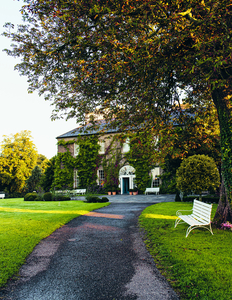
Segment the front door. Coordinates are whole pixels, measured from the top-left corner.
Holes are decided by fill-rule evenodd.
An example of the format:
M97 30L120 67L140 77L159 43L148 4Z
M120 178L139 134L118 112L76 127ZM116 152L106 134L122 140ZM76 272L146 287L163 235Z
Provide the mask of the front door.
M129 178L128 177L124 177L122 182L123 194L129 194Z

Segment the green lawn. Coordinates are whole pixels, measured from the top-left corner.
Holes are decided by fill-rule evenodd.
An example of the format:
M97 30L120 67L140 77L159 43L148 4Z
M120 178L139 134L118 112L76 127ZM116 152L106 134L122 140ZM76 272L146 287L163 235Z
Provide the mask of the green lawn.
M144 210L139 219L140 224L146 230L146 244L156 263L161 272L168 280L172 286L179 294L182 299L227 300L232 299L232 231L224 231L213 228L214 236L208 230L202 229L196 229L191 232L187 238L184 238L188 224L180 224L174 229L176 211L180 209L187 210L192 208L192 203L162 203L150 206ZM215 214L216 208L214 204L212 216Z
M110 203L99 203L93 204L80 201L48 202L26 202L21 199L4 199L0 201L0 288L7 282L7 280L17 273L20 267L25 261L26 257L31 253L33 249L41 240L49 235L57 229L71 220L76 217L107 205Z

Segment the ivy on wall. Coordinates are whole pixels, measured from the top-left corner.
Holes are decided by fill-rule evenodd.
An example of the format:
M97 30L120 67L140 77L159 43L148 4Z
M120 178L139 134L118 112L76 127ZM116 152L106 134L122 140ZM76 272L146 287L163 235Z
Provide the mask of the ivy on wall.
M88 185L96 184L97 174L97 163L99 147L98 140L97 136L88 136L84 137L79 137L75 140L66 141L62 140L58 142L58 145L62 145L67 151L63 153L58 153L55 166L54 179L53 188L60 189L66 186L72 187L74 179L74 169L78 169L79 183L79 188L90 186ZM79 144L79 154L74 158L71 153L68 146L75 143Z
M58 145L62 145L66 149L66 153L58 153L56 162L54 186L59 189L67 185L71 187L73 186L74 176L74 169L78 170L79 182L79 188L85 188L92 185L96 185L97 177L97 171L100 165L103 167L105 179L104 184L105 189L117 188L119 184L119 171L127 162L136 169L136 180L138 189L142 193L145 191L146 187L150 186L151 179L149 173L154 165L154 145L155 143L154 136L150 133L137 132L137 133L130 134L130 148L129 152L125 154L122 152L123 144L125 141L127 136L123 134L108 137L110 142L106 149L104 154L99 154L100 145L98 144L98 135L84 136L80 136L75 140L66 141L62 140L58 142ZM70 151L70 145L76 143L79 145L79 152L77 156L73 157Z
M106 149L104 156L102 158L102 164L104 172L105 177L105 181L104 185L106 189L110 190L115 189L115 191L118 187L119 183L119 171L125 162L125 159L123 159L122 148L123 140L119 137L121 136L115 135L117 136L112 137L110 144Z
M87 136L83 137L79 137L77 141L77 143L79 146L79 153L76 158L75 161L75 165L74 167L78 170L79 182L79 187L81 188L85 188L91 185L96 185L98 164L99 156L98 152L100 147L98 143L98 137L96 136Z
M126 155L127 160L131 166L133 166L135 170L136 179L136 183L139 193L144 193L145 189L151 184L151 179L149 173L155 165L154 161L155 161L155 142L154 136L150 133L141 132L137 132L131 136L130 143L130 151Z
M70 189L73 185L73 173L74 163L74 159L68 149L65 153L58 153L56 158L54 174L54 181L52 185L52 188L58 189L62 189L65 187L70 187Z

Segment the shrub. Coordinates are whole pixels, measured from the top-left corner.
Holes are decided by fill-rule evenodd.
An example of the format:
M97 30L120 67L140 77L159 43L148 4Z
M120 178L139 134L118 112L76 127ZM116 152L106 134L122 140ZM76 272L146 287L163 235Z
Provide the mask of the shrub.
M37 196L34 201L43 201L43 197L41 195L37 195Z
M50 192L46 192L48 193L44 193L43 198L44 201L52 201L53 200L52 193Z
M86 196L85 199L86 197L86 201L84 202L89 203L96 203L101 199L99 197L90 195L91 196Z
M109 202L109 199L106 197L103 197L99 200L102 200L98 202L101 203Z
M54 200L57 201L68 201L72 199L68 196L60 195L56 195Z
M175 198L175 202L181 202L180 192L178 191L176 194Z
M89 196L84 197L86 198L85 202L88 203L100 203L109 202L108 198L104 197L100 198L96 196L89 195Z
M220 183L220 178L218 170L216 165L213 159L205 155L194 155L184 159L177 171L177 188L182 191L192 191L197 194L201 195L202 191L206 191L210 188L214 189L218 187Z
M27 193L24 197L24 201L36 201L37 196L38 197L37 193Z

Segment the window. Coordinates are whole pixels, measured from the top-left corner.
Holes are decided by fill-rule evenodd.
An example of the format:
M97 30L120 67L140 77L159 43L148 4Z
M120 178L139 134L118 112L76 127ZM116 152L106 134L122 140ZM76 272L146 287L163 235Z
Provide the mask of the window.
M74 146L74 157L76 157L79 153L80 148L78 144L75 143Z
M130 148L130 140L128 137L125 142L123 144L122 152L125 153L129 152Z
M160 169L159 167L155 167L155 168L151 170L152 182L151 187L159 187L161 183L160 174Z
M158 178L153 179L152 186L153 187L159 187L160 185L160 178L156 177Z
M79 186L79 180L78 171L76 170L74 170L74 188L78 188Z
M104 175L104 170L98 170L98 173L99 185L103 185L104 183L105 178Z
M105 141L100 141L98 142L100 146L99 153L100 154L104 154L105 152Z

